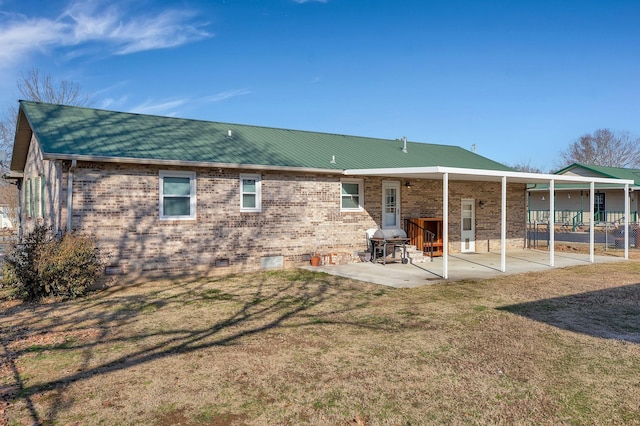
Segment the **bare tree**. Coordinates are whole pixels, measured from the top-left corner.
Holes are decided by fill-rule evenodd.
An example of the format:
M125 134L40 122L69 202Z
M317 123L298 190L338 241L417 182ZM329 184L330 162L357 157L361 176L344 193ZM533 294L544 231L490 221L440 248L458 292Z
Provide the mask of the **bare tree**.
M94 102L93 95L83 92L78 84L70 81L62 80L56 85L49 74L45 74L41 75L38 69L32 68L28 74L22 74L17 83L18 90L23 100L59 104L81 106L91 106Z
M517 171L521 172L530 173L547 173L540 168L532 165L531 164L530 159L526 161L513 164L509 164L509 166Z
M590 134L585 134L571 144L567 149L561 153L561 158L565 166L575 163L615 167L622 167L635 168L640 167L640 138L631 136L628 132L614 132L609 129L599 129Z
M20 99L40 102L80 106L91 106L95 101L93 95L88 93L83 92L78 84L70 81L63 80L56 84L49 74L41 74L37 68L33 68L26 74L22 74L17 81L17 87ZM18 109L17 102L6 106L4 116L0 123L0 165L3 174L7 169L15 135L15 127L17 119Z

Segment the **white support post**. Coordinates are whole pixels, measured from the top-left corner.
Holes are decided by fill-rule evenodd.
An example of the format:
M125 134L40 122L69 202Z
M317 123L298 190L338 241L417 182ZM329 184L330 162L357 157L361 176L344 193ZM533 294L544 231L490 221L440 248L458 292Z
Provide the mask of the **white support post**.
M443 239L443 278L448 280L448 262L449 240L449 219L448 202L449 180L449 174L444 172L443 177L443 227L442 231Z
M554 267L555 259L555 237L554 233L555 229L555 181L552 179L549 186L549 223L548 227L549 237L549 253L550 257L549 262L551 267Z
M507 195L507 180L506 176L502 176L502 187L501 210L501 271L504 272L506 271L506 233L507 225L506 227L507 220L506 215L507 207L506 203Z
M624 206L625 210L624 215L624 236L625 234L624 243L624 258L627 259L629 258L629 219L630 211L629 188L629 184L625 184L624 189L624 196L625 202Z
M594 219L595 211L594 204L595 188L595 184L592 180L590 183L590 194L589 199L590 205L589 236L590 245L589 249L590 257L590 262L593 263L595 262L594 249L594 244L595 240L594 235L595 217Z

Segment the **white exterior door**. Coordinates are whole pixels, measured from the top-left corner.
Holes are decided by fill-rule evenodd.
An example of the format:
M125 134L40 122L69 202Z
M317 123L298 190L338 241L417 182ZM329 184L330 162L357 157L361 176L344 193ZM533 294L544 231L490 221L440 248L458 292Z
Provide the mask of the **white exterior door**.
M382 229L395 229L400 228L400 182L396 181L384 181L382 184Z
M461 252L466 253L475 252L475 200L471 199L462 199L462 211L461 242Z

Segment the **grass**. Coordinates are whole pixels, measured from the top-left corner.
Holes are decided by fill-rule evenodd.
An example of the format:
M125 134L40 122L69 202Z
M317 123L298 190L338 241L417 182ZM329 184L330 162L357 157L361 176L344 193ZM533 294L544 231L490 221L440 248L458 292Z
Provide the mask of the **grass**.
M394 289L306 271L269 272L220 278L149 282L130 286L115 286L78 301L28 305L0 298L0 424L162 424L203 425L328 424L337 425L504 424L640 424L640 261L593 265L475 281L450 282L410 289Z

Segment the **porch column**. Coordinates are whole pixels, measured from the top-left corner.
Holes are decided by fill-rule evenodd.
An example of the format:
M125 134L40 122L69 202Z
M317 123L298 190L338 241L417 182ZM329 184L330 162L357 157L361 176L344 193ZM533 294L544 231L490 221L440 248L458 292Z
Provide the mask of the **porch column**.
M624 242L624 258L627 259L629 258L628 248L629 250L629 219L630 211L629 188L629 184L625 184L624 189L625 209L624 216L625 220L624 221L624 233L625 237Z
M595 184L592 180L590 183L590 194L589 198L590 204L590 211L589 232L590 244L589 248L590 258L590 262L593 263L595 262L594 251L594 224L595 226L594 215L595 213L594 204Z
M449 175L446 171L443 175L443 227L442 231L443 241L443 278L448 280L448 262L449 240L448 232L449 230L449 222L448 201L448 197Z
M506 202L507 184L507 180L506 176L502 176L502 188L501 211L501 272L506 272Z
M555 223L555 181L550 179L549 192L549 224L548 226L549 238L550 267L554 267L555 257L555 237L554 233Z

